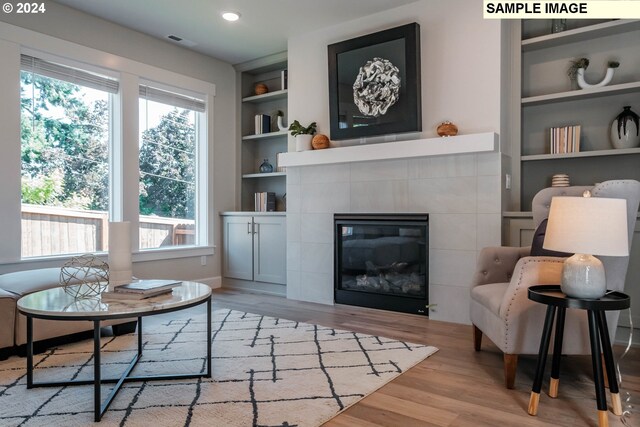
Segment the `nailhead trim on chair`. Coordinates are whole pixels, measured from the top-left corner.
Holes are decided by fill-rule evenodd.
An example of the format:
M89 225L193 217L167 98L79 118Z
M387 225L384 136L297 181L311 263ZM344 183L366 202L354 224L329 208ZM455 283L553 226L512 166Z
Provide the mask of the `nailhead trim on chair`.
M526 264L531 263L538 263L542 262L549 263L549 262L556 263L564 263L564 259L551 260L547 258L545 259L540 259L536 257L531 257L523 262L522 268L520 268L520 275L516 287L517 291L520 287L522 281L525 268L523 268ZM509 320L508 322L510 308L511 308L514 302L515 297L517 293L514 292L505 314L505 335L504 348L506 349L508 346L508 341L507 341L509 326Z

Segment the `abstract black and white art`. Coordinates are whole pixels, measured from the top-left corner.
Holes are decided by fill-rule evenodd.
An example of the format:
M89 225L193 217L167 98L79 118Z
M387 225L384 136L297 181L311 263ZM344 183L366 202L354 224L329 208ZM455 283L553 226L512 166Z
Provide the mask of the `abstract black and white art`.
M329 71L331 138L335 140L417 131L421 131L420 92L420 42L419 25L414 23L333 44L328 46L329 56Z

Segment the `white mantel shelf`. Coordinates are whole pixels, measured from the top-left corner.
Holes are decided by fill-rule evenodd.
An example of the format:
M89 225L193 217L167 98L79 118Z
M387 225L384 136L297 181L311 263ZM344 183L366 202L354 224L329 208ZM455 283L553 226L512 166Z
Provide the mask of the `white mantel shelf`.
M298 152L289 152L282 155L280 161L279 166L289 167L345 163L393 159L398 159L486 152L495 152L499 150L499 139L495 132L472 134L443 138L439 137L406 141L400 141L343 147L320 150L314 150Z

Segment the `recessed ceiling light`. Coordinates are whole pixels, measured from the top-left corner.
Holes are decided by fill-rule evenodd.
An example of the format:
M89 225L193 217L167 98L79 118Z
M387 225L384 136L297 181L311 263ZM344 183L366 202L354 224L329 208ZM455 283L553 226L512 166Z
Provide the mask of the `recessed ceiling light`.
M236 12L223 12L222 15L223 19L224 19L231 22L237 21L240 17L240 14Z

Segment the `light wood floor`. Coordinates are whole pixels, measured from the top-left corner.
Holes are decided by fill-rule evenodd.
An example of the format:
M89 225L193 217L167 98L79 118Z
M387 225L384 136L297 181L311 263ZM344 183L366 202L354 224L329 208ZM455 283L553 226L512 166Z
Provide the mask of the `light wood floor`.
M424 317L341 305L330 306L292 301L283 298L224 289L214 293L214 308L221 307L316 324L437 346L438 352L325 424L326 427L387 426L400 427L421 426L598 426L594 387L591 381L591 362L589 356L572 356L563 358L561 370L559 398L553 400L547 396L550 364L549 359L537 417L527 415L527 409L536 360L536 356L520 356L515 390L508 390L503 386L502 356L498 349L484 337L481 353L473 351L471 326L435 321ZM640 426L640 348L633 348L621 362L623 381L621 392L623 403L629 391L634 409L629 426ZM610 426L624 426L620 419L609 411ZM616 361L624 349L617 346L614 350Z

